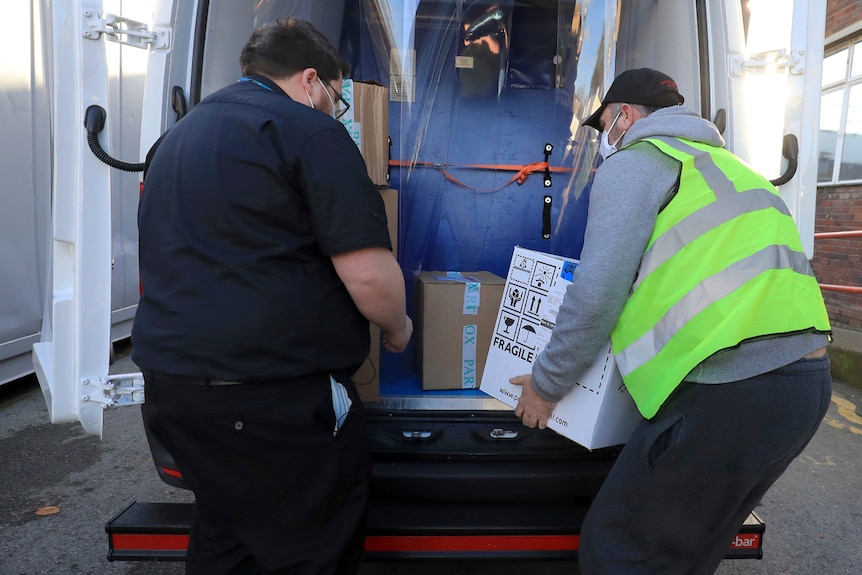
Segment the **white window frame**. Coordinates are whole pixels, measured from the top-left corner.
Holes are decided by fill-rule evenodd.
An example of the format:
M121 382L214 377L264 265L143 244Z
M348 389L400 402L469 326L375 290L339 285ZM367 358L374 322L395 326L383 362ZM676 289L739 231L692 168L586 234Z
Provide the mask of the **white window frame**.
M860 72L855 76L851 76L854 63L854 47L858 46L859 54L855 55L862 59L862 35L855 35L834 44L826 49L824 56L824 61L830 57L846 49L848 53L843 79L822 85L822 96L832 95L838 92L842 93L840 119L834 153L831 177L827 180L820 180L819 173L817 185L822 186L842 184L862 184L862 178L852 179L840 179L840 172L843 155L850 94L852 88L862 85L862 62L856 62ZM823 118L823 113L821 108L821 123Z

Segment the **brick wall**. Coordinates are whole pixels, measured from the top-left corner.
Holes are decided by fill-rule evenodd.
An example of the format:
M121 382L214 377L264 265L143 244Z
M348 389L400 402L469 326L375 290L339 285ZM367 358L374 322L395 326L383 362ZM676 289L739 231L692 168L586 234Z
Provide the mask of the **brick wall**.
M862 21L862 2L859 0L827 0L827 11L825 37L827 37L856 23Z
M862 237L838 239L815 239L814 256L812 266L819 283L862 287ZM825 232L862 230L862 185L844 186L823 186L818 189L815 225L815 232ZM862 295L828 290L823 291L832 324L837 326L862 329ZM862 22L862 0L827 0L827 11L825 36L829 36Z
M816 239L812 264L816 277L821 284L845 285L862 287L862 237L834 239ZM826 186L818 189L815 232L825 232L862 230L862 185L858 186ZM862 329L862 294L853 294L827 290L823 291L832 324L837 326Z

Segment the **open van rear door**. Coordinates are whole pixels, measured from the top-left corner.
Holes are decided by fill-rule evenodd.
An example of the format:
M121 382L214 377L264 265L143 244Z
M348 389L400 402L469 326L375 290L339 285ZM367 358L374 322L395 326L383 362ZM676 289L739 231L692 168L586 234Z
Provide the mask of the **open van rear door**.
M107 406L141 402L143 398L143 382L137 374L108 377L111 335L112 236L111 168L98 159L88 144L88 128L104 150L112 150L110 124L112 120L106 47L107 40L141 48L166 49L171 41L166 31L150 32L144 24L104 12L102 0L56 0L47 7L51 41L49 56L52 92L52 178L50 303L46 311L41 341L33 346L34 365L53 423L80 421L88 433L101 436L103 411Z
M808 257L812 258L816 199L818 131L821 90L821 74L824 44L826 2L811 0L742 0L749 14L745 17L746 39L745 55L728 54L728 67L731 83L742 83L741 102L746 107L745 114L739 119L744 125L737 125L745 150L740 154L778 187L796 222Z

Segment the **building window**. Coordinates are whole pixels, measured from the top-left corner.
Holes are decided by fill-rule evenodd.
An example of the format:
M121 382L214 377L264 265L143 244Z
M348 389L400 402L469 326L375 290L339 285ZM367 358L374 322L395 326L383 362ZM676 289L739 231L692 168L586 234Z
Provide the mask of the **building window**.
M829 49L823 62L819 136L818 183L854 182L862 180L862 38L857 38Z

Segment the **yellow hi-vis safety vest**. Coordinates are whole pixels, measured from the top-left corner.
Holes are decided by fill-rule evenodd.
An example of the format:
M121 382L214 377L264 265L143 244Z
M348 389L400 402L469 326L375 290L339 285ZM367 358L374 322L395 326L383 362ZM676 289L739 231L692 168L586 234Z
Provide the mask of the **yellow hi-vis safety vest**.
M782 334L830 331L830 324L820 288L812 272L793 219L775 187L726 150L677 138L655 137L629 145L651 145L682 164L678 192L658 214L655 227L644 253L636 280L611 337L614 354L625 383L642 416L651 418L692 369L716 352L748 340Z

